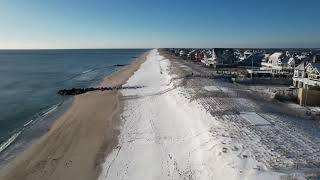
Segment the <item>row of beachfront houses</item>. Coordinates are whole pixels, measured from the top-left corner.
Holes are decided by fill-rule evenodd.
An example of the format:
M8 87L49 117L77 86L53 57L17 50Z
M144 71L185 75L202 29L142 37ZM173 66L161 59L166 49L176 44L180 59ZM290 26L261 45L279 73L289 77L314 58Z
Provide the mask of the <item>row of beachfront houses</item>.
M243 67L249 69L259 70L259 72L265 72L265 74L276 75L280 75L293 76L294 70L300 63L305 62L319 61L320 57L316 53L311 51L291 50L291 52L287 51L271 50L255 50L233 49L228 49L216 48L214 49L173 49L174 53L182 58L191 60L201 62L207 66L218 67ZM256 71L250 71L254 73Z
M207 66L217 67L238 67L245 68L251 76L259 77L263 76L274 77L284 77L293 79L293 84L292 88L295 88L298 92L298 100L301 105L320 105L320 51L315 49L309 50L303 50L295 49L283 51L284 50L259 49L252 50L240 49L226 49L216 48L214 49L171 49L171 51L182 58L200 62Z
M257 72L263 72L272 76L277 75L281 75L285 76L292 77L294 73L294 69L301 63L320 63L320 55L315 51L313 52L311 51L291 50L291 52L287 51L265 50L254 50L232 49L228 49L217 48L213 49L173 49L172 51L177 55L185 59L201 62L206 66L219 67L240 67L250 69L250 72L254 73Z

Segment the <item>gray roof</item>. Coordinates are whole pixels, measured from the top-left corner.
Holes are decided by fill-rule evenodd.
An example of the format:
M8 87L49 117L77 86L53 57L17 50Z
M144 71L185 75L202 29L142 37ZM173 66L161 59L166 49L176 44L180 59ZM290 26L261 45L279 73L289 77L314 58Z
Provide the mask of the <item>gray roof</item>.
M304 71L305 69L305 62L300 63L295 69L298 70Z
M290 57L284 57L281 61L281 63L286 64L288 64Z
M312 63L312 67L315 69L320 73L320 63Z

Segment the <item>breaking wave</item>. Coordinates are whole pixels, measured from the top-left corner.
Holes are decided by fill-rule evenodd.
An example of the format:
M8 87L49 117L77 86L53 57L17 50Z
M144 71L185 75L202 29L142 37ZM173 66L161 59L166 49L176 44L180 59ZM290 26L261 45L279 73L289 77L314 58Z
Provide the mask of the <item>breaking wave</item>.
M0 153L12 144L18 137L22 132L23 131L20 131L14 134L6 141L0 145Z
M62 103L61 103L54 105L44 111L35 116L38 116L34 119L31 119L31 120L24 124L22 128L11 136L4 142L0 145L0 153L9 147L20 135L23 131L31 126L37 122L41 121L42 120L50 114L57 110L58 108Z

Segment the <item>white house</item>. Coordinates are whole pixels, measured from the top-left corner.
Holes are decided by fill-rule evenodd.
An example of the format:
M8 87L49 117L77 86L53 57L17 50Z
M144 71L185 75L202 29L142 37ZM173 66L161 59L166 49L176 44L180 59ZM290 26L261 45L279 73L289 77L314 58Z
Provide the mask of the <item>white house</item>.
M214 66L219 64L216 54L213 49L211 52L212 53L207 53L212 55L210 56L212 57L205 56L203 60L200 61L207 66Z
M179 55L180 57L184 56L184 50L180 50Z
M284 53L280 52L276 52L267 57L266 62L262 62L261 64L264 69L268 69L272 71L273 74L280 75L289 75L293 74L293 70L295 65L295 59L291 57L286 56Z
M300 88L310 88L308 87L316 88L320 87L320 64L318 63L310 63L302 62L301 64L294 69L293 84L295 87Z

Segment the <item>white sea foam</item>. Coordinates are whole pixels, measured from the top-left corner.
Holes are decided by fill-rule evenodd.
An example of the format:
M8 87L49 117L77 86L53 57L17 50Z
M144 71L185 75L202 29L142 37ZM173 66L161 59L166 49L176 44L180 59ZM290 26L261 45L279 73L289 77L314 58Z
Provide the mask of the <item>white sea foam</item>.
M82 74L88 73L92 71L94 69L88 69L90 70L83 71Z
M50 114L57 110L60 104L58 104L51 107L41 114L41 116L40 116L34 120L35 119L32 119L23 125L23 129L22 127L17 133L15 133L8 139L3 143L0 146L0 153L11 145L25 129L33 123L43 119L49 115Z
M0 153L12 144L18 137L21 133L23 131L20 131L14 134L6 141L0 145Z
M48 116L48 115L56 110L57 110L58 106L59 108L59 103L58 105L55 105L50 108L45 112L43 113L43 117Z
M24 124L24 127L26 127L31 124L34 120L33 119Z

